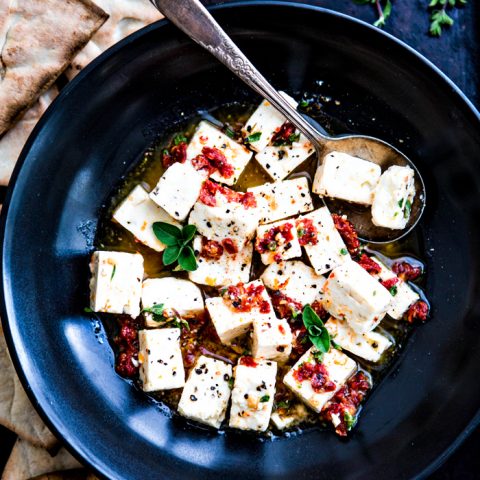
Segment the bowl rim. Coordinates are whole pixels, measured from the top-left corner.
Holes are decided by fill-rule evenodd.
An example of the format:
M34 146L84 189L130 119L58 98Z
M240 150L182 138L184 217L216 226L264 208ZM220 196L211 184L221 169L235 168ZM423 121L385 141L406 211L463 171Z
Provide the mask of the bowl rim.
M1 242L0 259L2 271L2 280L0 284L0 318L10 356L22 384L33 406L48 427L62 444L73 456L102 477L104 476L91 459L80 453L83 449L77 449L78 444L73 436L53 423L47 413L49 407L45 404L40 403L30 386L25 369L21 362L19 353L15 345L16 337L11 328L7 313L8 309L5 294L4 260L5 256L5 237L8 225L10 206L21 169L38 135L55 111L62 106L62 99L70 94L84 78L89 76L98 66L107 61L125 47L151 32L171 24L165 17L137 31L117 43L98 56L63 87L58 96L43 115L32 131L19 156L10 180L0 216L0 236ZM480 112L472 102L455 83L438 67L426 57L397 37L364 21L340 12L307 3L285 0L234 0L228 3L221 3L206 7L212 12L252 6L285 7L308 11L314 11L342 19L360 26L379 36L387 39L407 51L450 87L453 94L461 100L480 124ZM418 479L426 478L438 469L459 447L480 424L480 404L477 412L456 439L433 461L412 478Z

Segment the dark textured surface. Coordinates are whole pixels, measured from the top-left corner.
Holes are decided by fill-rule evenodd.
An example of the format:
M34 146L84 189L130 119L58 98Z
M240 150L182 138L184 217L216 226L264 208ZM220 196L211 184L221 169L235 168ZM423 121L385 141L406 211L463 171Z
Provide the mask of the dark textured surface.
M444 71L469 97L478 107L480 103L480 95L478 90L480 77L478 41L479 40L478 25L480 9L471 2L464 10L453 13L456 23L454 28L444 34L441 39L433 39L427 36L425 32L428 28L428 16L425 11L425 1L404 0L395 4L393 16L386 29L418 50ZM459 478L467 480L477 478L480 465L480 457L477 452L480 445L480 432L476 431L464 444L446 463L443 467L430 478L437 480L447 480ZM308 2L353 15L368 21L374 20L374 11L368 7L360 7L347 0L328 0L322 1ZM15 437L0 428L0 471L5 454L9 449Z

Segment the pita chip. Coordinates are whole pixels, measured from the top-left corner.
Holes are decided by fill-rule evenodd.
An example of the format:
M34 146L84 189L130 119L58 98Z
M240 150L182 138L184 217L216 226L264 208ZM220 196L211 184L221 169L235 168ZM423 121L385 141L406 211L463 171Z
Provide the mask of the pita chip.
M90 0L0 0L0 81L0 135L6 132L37 99L48 89L71 62L75 55L85 46L92 36L105 21L108 15Z
M16 373L8 353L3 331L0 324L0 424L14 432L20 437L39 447L50 448L54 447L57 443L56 439L43 422L33 407L24 390Z
M23 440L18 439L15 444L5 467L1 480L28 480L35 477L52 472L81 468L81 464L65 449L61 448L55 456L50 455L47 450L33 445Z
M58 94L58 89L53 85L47 92L42 95L39 99L25 114L0 140L0 186L7 186L18 158L30 134L40 118L53 100Z
M109 14L109 18L103 26L98 31L87 45L74 59L71 66L66 73L69 79L71 79L90 62L104 51L116 43L132 33L162 18L163 17L155 7L151 4L149 0L95 0L98 6Z

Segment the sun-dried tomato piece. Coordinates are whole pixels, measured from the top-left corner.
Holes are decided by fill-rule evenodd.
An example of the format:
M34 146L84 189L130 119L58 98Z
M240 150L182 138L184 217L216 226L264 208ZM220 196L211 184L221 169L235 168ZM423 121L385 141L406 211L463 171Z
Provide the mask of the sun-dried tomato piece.
M224 249L222 245L218 242L213 240L209 240L202 236L202 246L200 256L207 259L216 260L220 259L223 254Z
M246 208L254 208L257 206L255 196L250 192L245 193L241 192L237 192L227 187L218 184L210 180L206 180L203 184L199 196L199 200L206 205L211 206L216 206L216 197L217 192L224 196L228 201L242 204Z
M250 367L257 367L258 364L257 363L251 356L242 356L239 361L240 365L242 365Z
M310 381L313 390L318 393L334 391L336 388L336 384L330 380L326 367L322 364L317 362L314 363L306 362L300 365L293 373L294 379L299 382Z
M236 243L233 239L229 238L227 238L222 241L222 244L224 248L229 254L233 255L237 253L238 253L238 247Z
M218 185L212 181L206 180L203 184L200 192L199 199L205 205L213 207L216 206L216 200L215 196L218 190Z
M236 285L229 286L224 292L222 296L225 302L232 309L239 312L250 312L254 309L258 309L262 313L270 313L271 309L270 303L264 298L265 287L262 285L257 285L251 284L247 286L241 282Z
M413 265L406 261L399 262L395 262L392 267L393 272L404 281L411 281L415 280L422 275L423 271L422 272L422 267L417 265Z
M318 242L318 231L316 227L311 219L306 218L302 219L296 220L296 226L298 238L299 242L301 246L310 245L316 245Z
M225 178L229 178L233 176L234 172L234 168L228 161L223 152L216 148L207 147L203 147L202 153L210 162L210 164L214 170L218 170L221 176Z
M353 256L357 255L360 244L357 233L353 225L346 217L336 214L332 214L332 216L335 226L343 240L350 254Z
M295 134L296 129L294 125L287 121L275 132L271 140L271 142L274 146L291 145L294 141L298 141L299 135Z
M120 319L120 327L118 335L114 339L114 343L118 346L119 352L116 361L115 369L119 375L128 378L135 376L138 372L138 353L139 349L138 340L138 326L134 319L126 317Z
M404 317L408 323L413 323L416 319L422 322L426 321L428 316L429 310L428 304L425 302L420 300L415 303L411 305Z
M391 278L380 282L387 290L389 290L393 287L399 282L399 278L397 277L393 277Z
M292 232L293 228L293 224L288 222L274 227L273 227L264 234L263 237L257 237L255 248L261 254L268 252L274 252L281 246L293 240L294 236ZM281 261L281 255L275 255L275 261Z
M381 266L367 255L363 253L357 263L369 273L372 274L377 274L381 273Z
M301 303L296 301L277 290L278 291L272 291L270 295L273 306L276 313L279 318L292 319L298 315L300 315L303 307Z

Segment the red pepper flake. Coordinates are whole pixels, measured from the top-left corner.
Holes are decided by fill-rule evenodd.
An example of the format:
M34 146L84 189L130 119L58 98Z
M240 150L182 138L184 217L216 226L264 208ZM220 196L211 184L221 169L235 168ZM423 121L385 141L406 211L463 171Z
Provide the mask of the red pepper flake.
M394 277L380 282L387 290L389 290L399 282L399 278L398 277Z
M273 291L270 295L275 312L279 318L291 319L295 316L301 314L303 307L301 303L296 301L289 297L279 291Z
M332 398L327 404L323 410L321 416L323 420L332 422L334 414L340 422L335 428L335 432L340 436L346 436L351 427L354 422L358 412L358 408L371 387L370 383L366 375L362 372L358 372L352 377L346 383Z
M186 142L179 142L178 145L174 145L168 150L164 150L162 157L162 162L164 167L168 168L175 163L179 162L180 163L185 163L187 156L187 146Z
M258 364L255 361L251 356L242 356L239 361L240 365L243 365L249 367L257 367Z
M296 381L301 382L309 380L313 390L317 393L330 392L336 390L336 384L329 379L328 371L324 365L315 361L315 363L306 362L302 364L292 373Z
M316 245L318 242L318 231L316 227L311 219L301 219L296 221L296 226L299 242L301 246L310 245Z
M406 261L402 261L400 262L395 262L392 267L393 272L404 281L411 281L415 280L422 275L423 272L421 266L417 266L413 265Z
M229 238L227 238L222 241L223 248L231 255L238 253L238 247L236 243L233 239Z
M224 248L219 242L202 237L202 248L200 254L201 257L208 259L215 260L219 260L223 254Z
M377 274L381 273L381 266L367 255L366 254L362 254L358 262L361 267L365 269L368 273L373 274Z
M215 197L217 192L223 195L228 201L242 204L246 209L251 208L255 208L257 205L254 194L251 192L244 193L235 191L227 187L222 186L210 180L206 180L203 184L202 188L200 192L199 200L207 206L216 206L216 199Z
M354 256L358 253L358 249L360 245L357 233L352 223L344 217L337 214L332 214L332 216L335 226L343 240L350 254Z
M421 322L425 322L428 316L429 310L428 304L425 302L420 300L415 303L411 305L404 317L408 323L412 323L416 320L420 320Z
M270 313L271 309L270 303L264 298L265 287L262 285L251 284L246 287L242 282L233 286L229 286L222 295L225 302L234 310L240 312L250 312L254 309L258 309L261 314Z
M294 125L287 121L275 132L271 140L271 141L274 146L291 145L294 141L299 140L295 134L296 129Z
M121 317L119 334L114 338L114 342L120 350L116 360L116 364L115 368L118 374L124 377L129 378L134 377L138 372L138 367L133 364L138 361L138 353L139 349L138 338L138 326L134 320L128 317Z
M218 171L221 176L225 178L231 178L234 173L234 168L228 161L222 151L214 147L208 147L206 146L202 148L202 152L203 153L192 159L193 166L198 170L204 169L207 170L209 176Z
M273 227L265 233L263 237L257 237L255 249L261 254L268 252L274 252L286 243L290 242L295 238L292 232L293 228L293 223L284 223L284 224ZM277 253L274 258L277 262L283 258Z
M279 325L278 328L281 334L284 335L285 335L286 332L284 327L282 326L284 325Z

